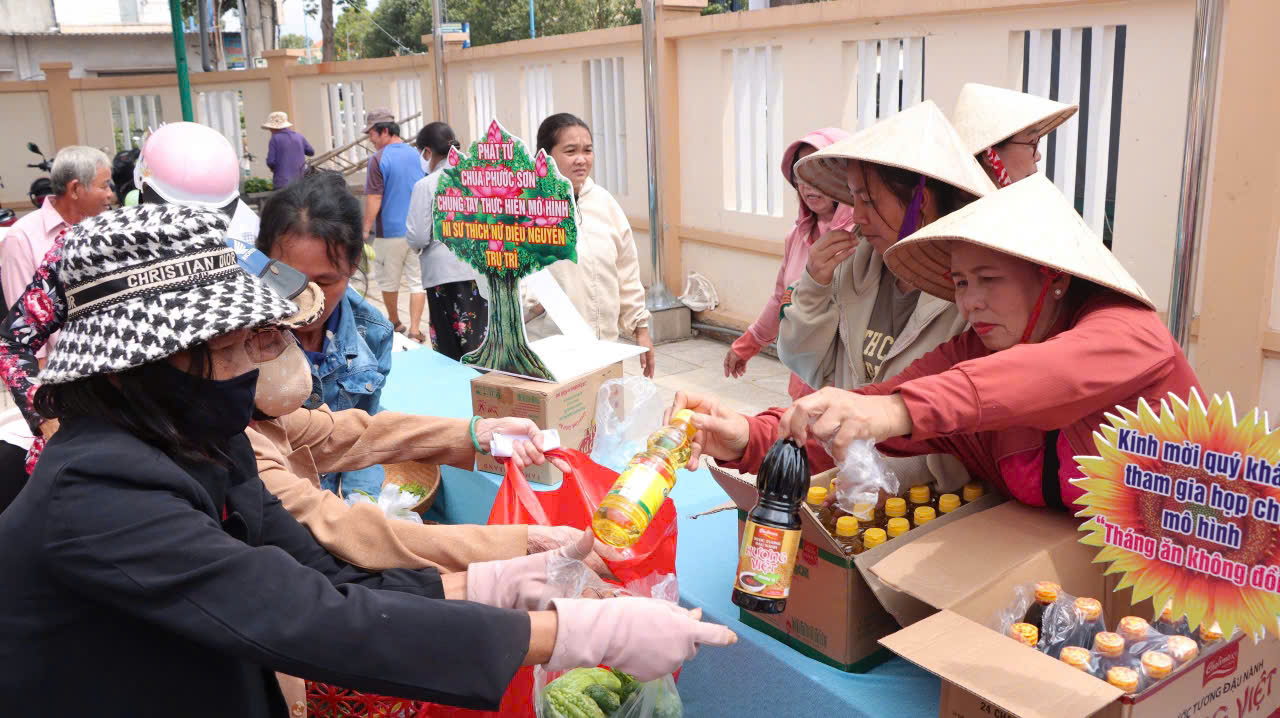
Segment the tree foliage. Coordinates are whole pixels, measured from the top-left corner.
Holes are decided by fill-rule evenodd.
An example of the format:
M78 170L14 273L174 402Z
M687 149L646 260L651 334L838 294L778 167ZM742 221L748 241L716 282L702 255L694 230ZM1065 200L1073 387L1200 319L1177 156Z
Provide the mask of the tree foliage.
M298 34L287 34L280 37L280 45L281 49L305 49L307 45L306 37Z
M419 53L428 49L420 38L433 32L431 0L381 0L376 10L369 16L370 22L363 28L362 57L387 57L408 52ZM534 0L536 32L539 37L557 35L634 24L641 21L634 0ZM442 0L446 22L466 22L470 24L470 42L476 46L526 39L530 37L528 0ZM341 45L344 41L343 32L335 31L335 43ZM338 26L354 11L349 9L338 18ZM355 30L352 26L353 47Z
M420 53L428 51L421 39L423 35L429 35L432 31L430 0L382 0L372 14L364 38L365 57L387 57L407 53ZM352 13L350 9L344 15Z
M348 9L339 16L335 26L334 35L335 53L339 61L353 60L369 57L365 45L369 32L374 29L368 13Z

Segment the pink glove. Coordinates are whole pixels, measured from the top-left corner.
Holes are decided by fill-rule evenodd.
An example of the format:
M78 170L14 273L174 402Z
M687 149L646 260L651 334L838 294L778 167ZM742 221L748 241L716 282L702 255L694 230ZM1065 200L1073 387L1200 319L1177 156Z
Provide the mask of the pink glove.
M552 557L573 559L581 561L591 555L594 547L594 535L590 532L583 532L578 540L553 551L548 551L514 559L473 563L468 566L466 598L470 601L496 607L531 611L551 609L551 599L564 595L548 584L547 567Z
M657 599L622 597L602 600L555 598L552 602L558 614L558 628L551 660L546 665L547 670L556 671L604 665L632 674L639 682L650 681L672 673L694 656L701 644L724 646L736 643L737 636L725 626L701 622L701 609L686 610L673 603Z

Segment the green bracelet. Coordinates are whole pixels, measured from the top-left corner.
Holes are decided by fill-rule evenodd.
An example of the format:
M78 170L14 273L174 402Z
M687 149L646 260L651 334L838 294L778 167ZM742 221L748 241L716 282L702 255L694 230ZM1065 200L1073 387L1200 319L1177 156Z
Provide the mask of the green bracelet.
M490 452L481 447L477 436L476 427L481 417L477 416L473 416L471 420L469 430L472 443L475 450L478 454L486 456L490 455Z

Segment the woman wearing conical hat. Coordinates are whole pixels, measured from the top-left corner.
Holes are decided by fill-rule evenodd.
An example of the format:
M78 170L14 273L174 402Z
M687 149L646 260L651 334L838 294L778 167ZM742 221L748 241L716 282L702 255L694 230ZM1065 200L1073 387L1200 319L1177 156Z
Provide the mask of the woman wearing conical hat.
M853 389L893 377L917 359L965 329L967 323L950 301L927 295L885 267L882 255L901 238L995 189L935 104L928 100L800 160L794 168L798 179L852 210L852 219L860 233L829 232L813 244L804 270L783 303L778 344L780 359L809 386ZM894 472L905 486L931 483L941 490L955 489L969 478L959 463L944 457L914 457L894 462Z
M800 400L790 410L772 409L752 418L726 411L713 397L676 395L675 408L695 408L701 451L741 469L755 471L772 442L783 436L829 440L838 460L853 440L872 438L890 456L944 451L960 459L972 474L991 480L1004 494L1029 505L1069 507L1083 492L1068 481L1078 476L1074 455L1093 453L1092 434L1119 405L1133 410L1141 398L1156 404L1171 392L1183 398L1200 385L1183 353L1157 315L1148 296L1048 179L1034 176L988 196L928 226L891 248L884 259L891 270L935 297L954 301L972 328L931 352L894 378L850 392L827 388ZM817 442L809 442L810 465L819 471L832 463Z
M1040 157L1039 140L1077 113L1078 105L1068 105L1030 94L976 83L968 83L963 86L952 116L952 122L970 154L974 155L998 187L1004 187L1037 173Z

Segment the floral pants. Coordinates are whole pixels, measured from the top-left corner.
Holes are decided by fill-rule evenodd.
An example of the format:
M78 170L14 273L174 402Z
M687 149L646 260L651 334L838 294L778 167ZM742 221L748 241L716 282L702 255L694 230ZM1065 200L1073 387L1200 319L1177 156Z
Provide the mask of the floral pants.
M479 348L483 343L487 332L488 304L480 295L475 281L470 280L439 285L427 289L432 346L438 352L459 361L462 356Z

